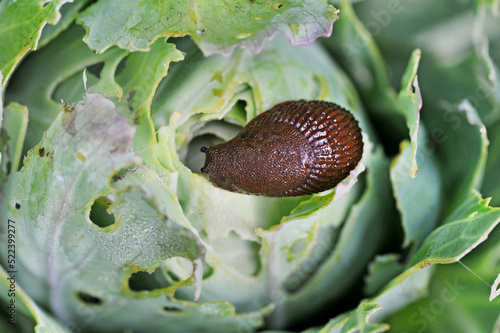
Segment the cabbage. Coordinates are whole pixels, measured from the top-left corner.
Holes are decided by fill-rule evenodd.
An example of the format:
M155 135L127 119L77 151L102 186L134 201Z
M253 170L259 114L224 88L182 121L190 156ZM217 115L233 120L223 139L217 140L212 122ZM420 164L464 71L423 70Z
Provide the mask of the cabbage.
M0 208L2 331L11 332L159 332L381 332L387 330L425 332L492 332L499 327L499 245L500 187L497 174L500 161L498 62L500 51L499 1L466 1L458 5L405 1L336 2L334 6L320 0L292 1L103 1L4 1L0 3L1 178ZM271 198L239 194L219 189L199 172L204 160L199 148L229 140L254 117L281 102L300 99L332 101L352 111L362 128L365 151L360 165L333 190L302 197Z

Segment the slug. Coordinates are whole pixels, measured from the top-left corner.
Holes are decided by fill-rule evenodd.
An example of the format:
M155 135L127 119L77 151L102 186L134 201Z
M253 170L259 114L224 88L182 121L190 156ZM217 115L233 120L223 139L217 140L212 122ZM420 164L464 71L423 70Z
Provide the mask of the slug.
M225 143L200 148L207 155L201 172L210 176L211 183L223 189L241 193L274 197L307 195L324 191L332 188L349 175L361 159L363 151L362 135L358 123L350 112L331 102L298 100L284 102L261 114L248 123L236 137Z

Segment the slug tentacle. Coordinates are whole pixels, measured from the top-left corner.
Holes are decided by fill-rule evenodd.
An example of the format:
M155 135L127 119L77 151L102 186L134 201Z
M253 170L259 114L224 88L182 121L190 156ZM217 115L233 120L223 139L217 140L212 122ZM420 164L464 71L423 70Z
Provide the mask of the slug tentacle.
M362 135L358 123L350 112L331 102L299 100L284 102L261 114L248 123L236 137L225 143L209 147L202 147L201 151L207 155L202 172L209 175L213 184L226 190L248 194L271 196L292 196L307 195L327 190L334 187L348 175L360 161L363 151Z

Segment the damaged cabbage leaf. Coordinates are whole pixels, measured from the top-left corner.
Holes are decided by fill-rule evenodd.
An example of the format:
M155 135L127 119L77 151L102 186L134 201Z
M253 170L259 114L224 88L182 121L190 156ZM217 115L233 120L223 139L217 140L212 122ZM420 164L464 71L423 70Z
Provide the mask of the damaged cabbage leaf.
M21 171L12 174L6 186L10 204L2 212L17 221L17 242L20 259L18 269L23 271L18 280L41 304L50 304L53 313L60 319L88 329L101 327L102 323L109 325L137 325L143 330L155 331L163 327L165 318L169 318L171 332L193 330L210 320L215 320L229 331L241 325L260 326L262 322L262 313L270 309L237 315L233 306L223 302L198 304L173 298L175 289L195 284L195 276L202 267L198 258L202 253L196 238L186 230L172 224L171 217L178 219L182 212L173 200L167 205L159 205L151 186L161 179L156 172L147 172L140 159L128 151L136 129L114 108L114 104L98 93L88 93L83 102L72 105L65 104L43 139L28 156ZM153 273L165 260L174 257L185 258L193 263L193 275L153 291L135 282L137 274L141 272ZM200 322L175 320L178 311L200 317ZM146 322L138 319L156 312L157 318ZM131 165L138 166L122 175L119 170ZM79 316L83 310L92 315L88 318ZM130 313L124 323L123 313ZM32 282L36 275L38 284ZM138 176L142 181L133 181Z
M244 195L217 189L199 171L201 161L199 147L216 141L229 139L252 118L274 105L288 99L321 99L333 101L350 109L356 116L365 132L366 151L371 152L373 145L370 141L371 130L351 85L338 67L331 62L320 47L292 49L284 38L277 38L273 44L268 44L258 56L244 50L237 50L227 59L216 56L206 58L190 43L181 42L176 46L181 50L187 50L186 60L173 64L166 79L161 83L152 107L152 117L158 129L158 146L157 153L160 163L177 176L176 181L177 195L191 228L203 231L207 252L206 261L213 269L212 274L204 278L200 300L223 299L246 311L270 304L275 307L270 320L272 326L279 327L290 325L301 316L284 314L314 290L315 300L308 302L311 314L325 302L343 293L346 289L340 288L330 294L320 293L321 287L334 288L335 274L341 271L322 268L323 262L330 262L328 268L359 253L348 246L347 239L357 228L385 220L372 212L375 206L387 206L391 201L389 191L381 191L361 204L359 210L350 210L351 205L359 199L363 187L355 182L363 168L361 164L345 182L332 191L307 197L287 198L269 198ZM387 172L388 161L379 150L377 154L366 153L363 162L381 172ZM384 233L374 234L363 252L367 259L377 247ZM231 259L235 251L242 252L252 248L255 256L247 255L238 259L238 266ZM343 273L353 277L345 281L355 281L363 264L356 262L356 269ZM339 237L343 240L335 258L329 258L330 252L336 248ZM182 290L186 298L192 297L192 290ZM315 278L313 272L321 270L322 274ZM349 226L344 228L347 219Z
M150 104L157 86L168 70L170 62L182 60L184 56L170 43L165 43L164 39L158 39L147 53L139 52L131 54L115 47L100 55L93 54L82 41L83 29L73 26L60 35L46 47L27 59L12 78L6 96L7 102L20 102L29 109L30 115L23 152L25 153L39 142L47 129L54 120L59 111L61 99L70 103L79 101L84 92L82 73L86 67L87 87L90 92L100 92L114 101L117 109L134 122L139 133L134 137L133 148L147 163L154 163L155 135L149 114ZM57 66L59 71L51 70Z
M458 283L456 278L447 280L445 275L434 277L431 281L432 272L435 268L434 264L447 264L457 262L479 245L484 242L500 222L500 208L488 207L489 200L481 198L478 193L471 193L468 197L449 217L445 225L434 230L425 240L418 252L413 255L405 271L388 283L378 295L361 303L356 310L332 320L323 330L330 332L345 332L347 327L361 329L365 332L379 332L388 330L389 326L374 325L385 320L406 305L428 294L428 284L432 285L431 291L444 283L444 287L451 288L456 287L453 292L462 293L463 288L468 289L471 285L464 285L463 282ZM498 259L496 250L498 246L494 239L499 238L496 230L493 242L489 241L485 243L492 260ZM410 326L422 326L421 317L412 306L408 311L412 313ZM489 260L482 264L473 265L480 271L481 266L488 267L488 273L483 275L495 278L495 264L488 264ZM405 311L394 316L395 322L408 327L408 318ZM498 314L497 305L485 306L490 315L489 325L493 322ZM482 297L488 299L489 289L485 286ZM481 309L469 309L468 313L481 313ZM477 279L472 273L468 272L468 280ZM440 322L447 322L446 316L441 316ZM374 311L366 311L366 306L371 306ZM450 269L439 266L438 268L445 271ZM420 303L427 304L428 300ZM356 319L355 325L351 324Z
M315 0L299 1L295 0L267 1L240 0L227 2L222 0L212 1L201 0L189 1L174 1L154 2L143 0L112 0L98 2L83 12L79 20L87 30L85 41L93 51L101 53L113 45L132 51L146 51L158 37L178 37L190 35L206 56L216 53L228 56L237 45L258 52L262 49L266 40L272 39L277 32L283 32L294 46L311 44L317 37L330 35L334 21L338 19L337 10L323 0ZM112 12L112 17L108 16Z
M416 157L419 161L419 172L417 178L412 178L410 170L412 167L412 148L408 141L402 142L400 154L394 159L391 168L391 181L398 209L401 215L403 228L405 233L405 240L402 246L409 246L412 242L414 246L418 247L429 233L435 228L438 223L441 214L443 185L442 177L439 172L439 168L435 148L428 144L427 134L424 126L420 125L420 134L418 138L417 153Z
M130 330L152 332L249 331L290 328L326 322L317 314L338 315L322 328L310 328L307 332L385 331L391 315L429 293L447 286L432 276L446 266L451 267L477 246L490 246L472 268L482 274L493 287L480 290L477 309L464 307L471 312L485 310L490 325L496 303L484 307L484 302L498 294L497 245L484 241L500 221L500 213L477 193L487 167L495 178L496 155L487 163L488 132L499 143L495 128L495 100L491 94L480 103L461 95L457 86L487 78L482 88L495 88L495 65L488 55L488 42L476 43L476 54L456 62L474 75L459 71L421 71L419 43L429 50L422 40L401 51L381 53L368 33L374 24L369 20L365 29L347 1L342 1L342 20L332 41L364 98L362 104L350 79L318 44L305 48L293 48L282 33L264 47L264 41L281 30L288 37L306 45L329 28L336 18L334 9L319 1L293 2L235 1L231 8L220 2L158 3L131 1L94 1L80 17L87 30L87 42L104 54L95 54L81 41L85 30L75 25L58 35L82 7L69 6L62 25L46 32L45 47L26 59L10 79L2 131L2 171L4 175L0 216L17 220L21 283L31 298L73 330L103 331ZM279 102L303 98L333 101L351 110L362 126L365 151L362 162L336 189L305 197L269 198L243 195L218 189L199 171L204 158L199 148L231 139L247 122ZM426 102L435 111L437 87L428 81L439 83L457 80L444 96L451 106L444 113L428 112L425 124L420 122L421 90L435 89ZM414 15L416 24L433 16L437 26L447 20L435 19L436 9L452 6L425 1L428 15ZM397 54L400 64L396 81L381 54ZM83 93L82 72L86 67L88 82L85 100L75 104ZM372 125L374 120L385 124L381 127L383 150ZM360 2L360 8L380 3L390 7L394 2ZM164 36L191 34L191 38L165 40ZM406 15L391 15L390 26ZM440 41L434 37L433 28L424 41ZM168 26L160 24L170 20L179 20ZM365 114L363 106L370 107L370 117ZM235 25L233 17L245 17ZM392 161L385 154L398 154ZM67 101L61 111L59 100Z
M491 299L488 303L489 285L493 283L498 273L498 262L500 251L500 229L496 228L490 235L488 241L481 244L470 254L457 263L449 265L439 265L430 285L428 297L417 302L411 307L403 310L398 315L388 319L389 324L394 331L417 330L432 332L452 331L457 332L467 332L472 327L478 332L495 332L494 325L498 325L500 318L500 299ZM481 320L475 320L473 326L468 325L464 327L464 322L456 319L461 318L481 318Z
M3 85L7 81L17 65L26 53L30 50L36 50L43 27L48 23L55 25L59 20L61 16L59 12L61 6L68 2L72 2L72 0L57 0L48 2L44 0L14 1L16 0L5 0L0 2L0 70L3 74Z
M77 231L79 225L85 222L84 214L80 220L75 217L84 213L84 207L91 204L94 196L105 191L110 178L117 169L132 163L141 162L127 151L135 130L122 115L116 113L111 102L102 103L100 95L90 95L86 103L78 105L65 105L59 115L57 120L45 135L44 139L26 157L22 171L10 174L8 185L9 203L3 211L26 225L19 226L20 231L30 235L30 226L39 228L40 232L32 239L19 236L21 252L23 244L33 244L25 249L35 246L38 250L26 255L25 260L29 271L36 275L44 273L47 277L47 283L56 283L60 270L58 265L67 265L72 266L72 262L59 262L56 255L64 253L64 242L60 243L61 234L69 233L71 240L80 237L83 230ZM81 258L83 254L71 247L67 251L78 254L74 259ZM93 245L79 242L84 248ZM75 219L74 226L66 221ZM42 210L41 207L50 207L49 211ZM37 295L48 291L38 290Z
M351 109L369 134L370 127L349 81L319 48L298 49L299 53L286 51L292 48L283 38L274 45L269 45L255 61L249 51L238 51L232 56L234 65L230 67L217 56L204 59L196 49L188 53L191 59L172 67L173 79L162 82L153 113L158 129L158 144L149 113L149 106L157 85L168 69L169 62L182 59L182 55L171 45L158 40L148 53L135 53L128 55L120 71L118 64L126 54L117 48L104 59L89 53L66 61L63 80L39 93L54 108L54 95L75 100L83 87L80 81L82 65L104 60L103 69L88 71L90 91L103 91L112 98L121 97L115 107L136 125L137 131L129 148L146 163L126 171L122 167L116 166L112 183L101 182L107 189L94 194L87 204L75 210L88 214L87 223L93 223L91 240L100 244L82 265L87 273L79 272L78 286L62 285L64 295L74 295L68 300L63 297L55 309L58 317L77 320L79 326L93 327L99 322L107 322L110 327L123 325L123 318L110 315L111 309L127 312L140 306L143 312L135 312L125 324L133 326L141 316L165 310L147 324L150 330L159 329L163 316L168 316L173 330L196 331L200 322L175 320L178 311L191 314L206 321L209 311L216 311L220 316L211 317L214 326L233 328L244 324L253 329L261 325L264 317L276 306L269 297L272 261L267 261L272 248L288 251L290 261L276 279L285 283L286 295L296 293L292 283L307 262L312 251L328 255L328 237L335 240L352 204L359 198L361 189L355 182L364 168L362 164L337 189L319 196L300 198L269 198L246 196L217 189L202 176L185 167L182 160L190 155L190 142L199 135L234 135L227 128L225 122L237 128L268 107L278 103L280 98L304 97L332 100ZM205 106L189 105L191 93L196 93L198 81L183 74L183 66L197 70L198 80L215 78L217 85L197 94L199 102L208 101ZM282 237L266 239L266 249L262 248L263 238L254 232L256 227L265 229L281 222ZM74 304L76 297L77 307L98 308L94 321L87 323L81 322ZM39 61L57 61L57 55L51 56L48 48L30 61L30 68L45 71ZM27 172L42 148L52 151L44 142L51 138L47 133L44 139L29 156L22 172ZM77 38L78 31L72 29L50 44L63 47L70 36ZM22 101L28 90L23 92L16 83L8 97ZM105 274L99 274L104 262L107 267L125 267L121 273L112 270ZM105 285L87 285L94 275L101 275ZM303 225L301 231L294 232L292 238L285 237L293 225ZM174 100L176 88L185 84L186 97L181 94ZM246 254L235 262L233 255L235 247ZM207 115L203 122L196 122L201 106ZM276 56L289 66L287 72L272 58ZM289 85L290 74L300 78L298 85ZM30 107L43 108L34 98L28 98ZM312 237L306 249L299 248L305 237ZM390 200L389 193L377 196L378 200ZM302 61L312 57L318 60L312 65ZM329 221L332 211L339 215L336 221ZM370 137L365 137L366 148L371 151ZM241 67L247 61L250 77ZM112 290L113 297L105 297L107 289ZM373 162L368 153L365 162L369 165ZM117 257L115 247L120 247L122 255ZM324 75L324 68L337 76ZM364 250L368 257L375 247ZM72 161L86 157L75 154ZM324 299L319 299L315 307L320 307ZM38 295L40 301L51 295ZM378 243L377 237L372 237L373 245ZM35 290L47 290L38 284ZM285 94L272 94L279 89ZM384 166L389 162L381 156ZM218 66L204 66L211 62ZM160 229L150 233L151 227ZM184 132L191 135L182 139ZM27 87L37 87L34 82Z
M97 55L90 51L81 40L84 31L76 25L65 31L49 44L50 47L45 47L26 59L9 82L9 88L4 95L7 102L17 102L27 107L30 115L23 153L32 148L40 142L44 133L54 121L59 112L61 99L69 103L80 101L84 91L82 77L83 69L98 64L103 64L103 68L115 68L126 55L126 51L115 48L102 55ZM89 88L101 81L107 81L106 88L102 93L110 91L114 92L118 89L114 79L114 72L110 73L103 71L99 78L87 70ZM67 80L75 75L75 80L70 83L70 89L66 89L60 86Z

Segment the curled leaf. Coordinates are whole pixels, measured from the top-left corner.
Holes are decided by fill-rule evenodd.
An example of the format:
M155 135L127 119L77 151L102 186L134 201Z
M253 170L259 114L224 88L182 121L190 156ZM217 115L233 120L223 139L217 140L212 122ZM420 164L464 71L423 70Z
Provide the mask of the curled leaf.
M295 0L267 1L239 0L227 2L222 0L212 1L203 0L154 2L142 0L113 0L109 1L100 1L87 9L80 17L80 21L88 31L84 41L95 51L101 53L113 45L132 51L149 50L150 45L159 37L178 37L190 35L206 56L216 53L228 56L236 46L250 49L258 53L263 47L266 40L272 39L277 32L283 32L294 46L309 45L318 37L331 35L333 22L338 19L337 10L322 0L299 1ZM113 18L109 17L109 12L113 12Z

